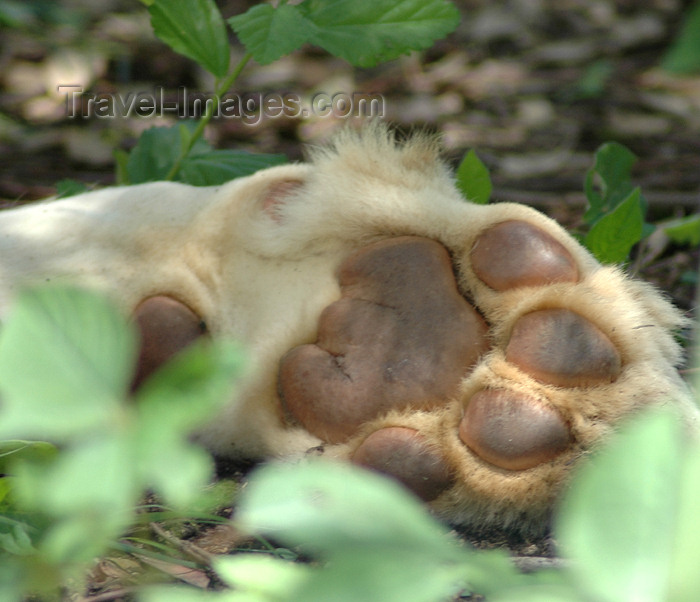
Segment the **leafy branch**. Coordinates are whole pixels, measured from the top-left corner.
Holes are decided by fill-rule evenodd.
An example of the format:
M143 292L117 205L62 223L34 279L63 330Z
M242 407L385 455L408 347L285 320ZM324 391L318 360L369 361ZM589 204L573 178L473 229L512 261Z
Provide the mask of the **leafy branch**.
M195 0L188 2L169 0L141 0L147 5L154 33L175 51L197 62L215 77L214 95L207 104L205 113L194 127L187 125L151 129L144 132L130 155L117 155L119 183L130 184L156 180L177 180L196 185L214 185L284 161L281 155L258 155L253 160L245 153L213 149L203 139L204 131L217 112L220 100L233 86L251 58L262 64L268 64L296 50L306 43L318 46L356 66L368 67L432 45L435 40L445 36L457 26L460 17L457 9L447 0L307 0L295 5L282 2L276 8L269 4L256 5L243 14L228 19L228 23L246 49L244 56L230 71L230 49L225 21L213 0Z

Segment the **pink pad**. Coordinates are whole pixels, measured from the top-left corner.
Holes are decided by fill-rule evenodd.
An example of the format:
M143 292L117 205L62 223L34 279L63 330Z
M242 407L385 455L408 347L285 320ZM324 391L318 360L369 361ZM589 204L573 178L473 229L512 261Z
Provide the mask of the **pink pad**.
M192 343L206 332L206 326L200 317L186 305L168 296L159 295L144 300L134 309L133 318L140 333L140 350L137 365L137 371L132 383L132 391L139 387L146 378L165 362Z
M570 310L557 308L541 310L525 314L516 322L506 349L506 359L537 380L563 387L581 387L613 382L619 376L621 369L621 357L610 339L591 322Z
M562 282L576 282L579 278L578 268L572 256L565 247L545 231L524 221L510 220L495 225L485 231L476 240L470 254L472 267L477 277L490 287L498 291L527 286L538 286Z
M509 390L488 389L479 392L472 396L459 426L459 437L480 458L500 468L513 471L526 470L553 459L567 448L571 440L571 436L568 427L558 412L532 398Z
M286 201L286 197L294 193L305 184L300 180L282 180L275 183L267 189L262 201L262 206L263 212L269 216L274 221L279 223L283 221L280 210Z
M436 452L429 449L423 437L414 429L403 427L387 427L374 432L363 441L353 455L352 462L364 466L395 478L426 502L436 498L451 485L452 479L441 456Z

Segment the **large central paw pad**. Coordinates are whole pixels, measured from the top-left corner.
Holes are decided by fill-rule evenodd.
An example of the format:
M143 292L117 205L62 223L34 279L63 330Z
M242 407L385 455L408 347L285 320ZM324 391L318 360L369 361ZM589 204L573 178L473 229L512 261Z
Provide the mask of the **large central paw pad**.
M323 311L319 323L317 343L294 348L282 361L280 373L280 392L287 411L308 430L328 442L338 442L350 438L363 423L392 409L407 408L427 408L440 404L456 393L460 382L487 347L485 321L458 292L449 256L444 247L426 238L402 237L381 241L360 250L345 261L338 272L343 297Z

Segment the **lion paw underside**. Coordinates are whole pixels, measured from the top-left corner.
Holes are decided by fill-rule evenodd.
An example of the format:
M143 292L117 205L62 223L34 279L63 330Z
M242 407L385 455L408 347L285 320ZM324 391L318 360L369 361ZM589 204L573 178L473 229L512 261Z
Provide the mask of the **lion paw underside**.
M575 460L594 446L627 412L652 400L657 389L645 393L645 380L658 378L645 367L657 361L635 351L635 319L615 320L616 307L635 302L626 292L621 301L609 301L609 283L604 286L546 229L518 219L506 219L484 228L465 252L421 236L399 236L382 239L356 250L343 260L337 272L341 295L319 315L316 342L296 346L280 359L277 387L281 414L289 428L301 428L321 440L328 454L386 474L402 483L442 515L457 522L536 531L543 523ZM162 297L144 301L135 312L145 338L153 343L142 352L141 365L159 363L163 348L173 352L202 334L200 319ZM166 316L164 325L153 326L148 312Z

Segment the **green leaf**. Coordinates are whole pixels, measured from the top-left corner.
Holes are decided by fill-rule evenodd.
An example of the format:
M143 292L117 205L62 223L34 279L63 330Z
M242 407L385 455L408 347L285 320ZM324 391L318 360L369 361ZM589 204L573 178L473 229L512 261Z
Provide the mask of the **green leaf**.
M117 185L128 185L132 183L129 177L127 168L130 154L121 149L116 149L112 152L115 162L115 180Z
M230 51L224 22L214 0L156 0L148 8L151 18L151 24L157 36L177 52L194 60L218 78L224 77L228 71L230 56Z
M585 602L589 599L584 594L576 592L572 587L564 585L544 585L532 584L523 588L511 589L488 597L489 602Z
M179 156L196 125L196 121L189 121L170 127L154 127L144 131L129 156L126 166L128 181L132 184L163 180L169 173ZM190 151L195 154L210 152L211 148L206 141L199 139Z
M27 531L31 528L27 525L22 523L16 522L8 532L0 533L0 549L4 550L14 555L21 556L26 556L37 552Z
M697 516L697 507L700 496L700 446L696 440L691 450L686 454L684 470L680 479L679 502L678 508L675 513L676 523L670 576L668 580L668 589L665 599L677 602L696 602L700 589L700 573L697 566L697 560L700 556L700 523Z
M138 602L278 602L275 600L255 598L248 599L236 592L212 592L204 591L190 587L184 587L171 584L170 585L140 586L139 589Z
M57 194L57 198L64 198L80 194L89 190L85 184L79 181L71 179L63 179L56 184Z
M9 466L14 462L19 460L38 461L43 461L55 457L58 451L56 446L51 443L40 441L8 440L6 441L0 441L0 474L6 474L10 471Z
M206 141L199 139L195 143L189 154L182 162L175 179L194 186L205 186L221 184L236 178L248 175L264 168L285 163L287 159L284 155L250 153L243 151L212 149ZM188 143L197 122L187 122L176 126L166 127L155 127L143 132L137 144L130 154L126 167L129 181L133 184L151 181L163 180L169 173L182 151Z
M194 428L211 419L224 404L233 402L236 379L241 375L244 364L242 349L237 345L221 343L217 344L199 343L180 353L152 376L137 393L138 427L135 443L139 460L139 471L144 484L157 489L172 505L181 506L195 498L212 475L211 457L201 448L189 442L188 438ZM179 468L175 471L171 470L174 465Z
M133 477L137 459L129 438L124 432L124 426L116 425L115 432L106 435L99 431L96 436L65 449L51 462L23 464L18 472L18 496L24 496L26 505L38 505L41 510L55 517L76 515L103 514L105 522L120 515L117 524L122 526L137 498L136 482Z
M287 159L284 155L274 154L260 154L231 150L212 150L210 151L188 156L183 162L177 176L176 180L195 186L208 186L221 184L236 178L246 176L265 168L286 163Z
M457 180L456 183L458 188L462 194L469 202L477 204L487 204L491 195L492 187L489 171L473 150L470 150L464 157L457 170L456 176Z
M396 484L386 479L351 466L319 461L291 467L284 465L271 465L260 470L243 495L239 509L239 518L244 528L272 534L283 543L295 545L302 541L317 549L331 552L367 541L400 540L408 546L409 542L440 548L446 547L445 530L438 522L428 516L418 501L410 496Z
M695 73L700 71L700 2L696 2L691 8L685 10L687 11L681 31L662 59L661 67L669 72L683 74Z
M430 516L419 502L395 482L353 466L321 461L293 465L271 465L256 472L241 496L238 519L244 529L266 534L289 546L295 546L328 560L328 565L312 573L288 599L309 602L345 602L374 599L386 602L426 602L446 598L467 586L467 582L477 585L492 580L503 586L521 582L504 553L483 555L457 546L447 535L444 527Z
M294 51L310 39L313 29L313 25L305 19L299 8L294 5L284 4L275 8L269 4L260 4L250 8L246 13L230 18L228 22L246 48L260 65L268 64Z
M620 263L626 260L632 247L642 238L644 223L641 196L638 187L621 203L611 212L601 218L594 224L584 240L585 244L598 260L604 263Z
M412 51L426 48L455 29L459 21L459 11L446 0L313 0L307 0L297 5L284 5L275 9L268 6L256 6L245 14L228 20L256 61L266 64L308 42L321 47L356 66L367 67L396 58Z
M675 413L655 411L637 418L612 439L604 449L581 467L561 507L556 530L563 553L571 559L571 569L578 591L586 592L585 599L614 602L652 602L673 599L666 596L675 532L679 490L683 477L682 464L684 445L681 420Z
M700 214L695 214L674 220L664 225L663 229L667 236L674 242L678 244L688 244L694 246L700 245Z
M213 564L214 569L224 582L238 591L257 596L262 600L292 600L303 582L310 577L310 567L268 556L248 554L239 554L234 556L221 556L216 558Z
M22 586L22 571L21 562L16 558L6 558L0 565L0 599L10 601L26 599L26 592Z
M435 40L443 38L457 27L460 17L456 7L446 0L336 0L332 2L321 0L308 0L299 6L316 28L310 41L356 66L367 67L391 60L415 50L421 50L432 46Z
M136 343L134 334L122 316L101 295L65 286L45 286L20 293L0 334L0 392L3 402L0 411L0 437L16 438L35 437L60 442L76 434L88 432L97 425L110 422L119 411L119 404L125 395L135 356Z
M585 192L590 206L584 216L585 221L592 225L605 214L613 210L630 195L634 188L631 179L631 170L637 159L631 151L622 145L613 142L604 144L596 151L594 166L587 172L585 182Z

